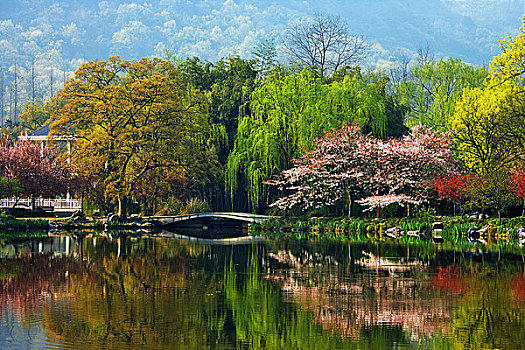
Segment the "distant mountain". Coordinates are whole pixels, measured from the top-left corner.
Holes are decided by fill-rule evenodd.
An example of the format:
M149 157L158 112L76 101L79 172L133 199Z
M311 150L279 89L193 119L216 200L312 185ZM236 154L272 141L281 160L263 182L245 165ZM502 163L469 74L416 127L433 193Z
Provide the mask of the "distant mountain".
M139 58L145 56L163 56L167 49L181 57L196 56L212 62L231 54L249 58L255 46L269 38L275 38L277 43L281 43L287 28L292 24L310 18L318 13L335 14L347 22L353 34L364 36L373 49L367 64L371 68L387 64L403 56L410 57L421 47L429 45L437 57L451 56L476 64L486 64L498 51L498 40L518 33L525 10L525 0L289 0L285 1L269 0L129 0L125 1L109 0L0 0L0 65L4 75L6 89L14 77L14 64L17 63L17 77L21 80L19 96L27 96L27 84L31 66L34 61L36 80L40 97L55 91L84 60L103 59L116 54L125 58Z

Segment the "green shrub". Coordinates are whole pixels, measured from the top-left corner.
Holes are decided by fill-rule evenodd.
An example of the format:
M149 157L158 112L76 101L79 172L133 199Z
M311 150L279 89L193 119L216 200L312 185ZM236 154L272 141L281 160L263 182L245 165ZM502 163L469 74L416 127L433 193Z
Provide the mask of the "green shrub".
M0 214L0 230L10 229L18 231L20 230L35 229L49 229L49 221L45 219L26 219L20 220L10 216L6 215Z
M208 203L197 198L192 198L186 202L181 201L178 197L170 197L158 205L158 209L155 214L158 215L179 215L195 213L207 212L212 211Z
M195 213L210 212L211 208L209 204L205 201L201 200L197 198L191 198L190 200L185 203L180 214L188 214Z
M415 213L415 217L427 222L433 221L436 216L436 209L432 207L425 206L421 206Z
M157 209L155 215L159 215L163 216L170 215L177 215L181 213L184 205L182 201L179 198L175 197L169 197L164 201L159 204Z

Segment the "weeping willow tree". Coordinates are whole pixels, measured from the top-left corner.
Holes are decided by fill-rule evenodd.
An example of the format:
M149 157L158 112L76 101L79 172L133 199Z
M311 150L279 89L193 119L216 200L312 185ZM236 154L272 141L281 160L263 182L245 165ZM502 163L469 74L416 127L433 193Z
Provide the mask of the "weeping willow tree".
M293 160L304 150L310 149L315 138L322 137L325 131L347 124L357 124L365 130L369 130L377 137L385 137L387 121L384 90L374 82L366 84L360 76L348 75L342 79L328 83L304 71L297 75L280 76L276 75L267 79L264 83L254 90L249 101L245 103L240 119L234 148L229 157L226 169L226 188L233 203L240 186L246 186L246 192L249 209L255 212L265 203L268 195L263 183L272 176L292 166Z

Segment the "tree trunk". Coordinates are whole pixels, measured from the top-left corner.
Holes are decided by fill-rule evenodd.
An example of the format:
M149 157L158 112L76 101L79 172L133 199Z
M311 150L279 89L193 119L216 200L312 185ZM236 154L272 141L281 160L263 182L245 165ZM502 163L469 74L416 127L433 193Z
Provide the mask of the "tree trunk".
M407 203L407 217L410 217L410 205L411 204Z
M33 192L31 195L31 210L34 211L36 207L36 200L35 195Z
M522 212L521 216L524 217L525 215L525 198L523 202Z
M123 220L127 218L127 196L123 195L119 195L118 202L118 215L121 220Z
M15 197L16 199L12 207L10 208L14 209L18 203L20 199L20 197Z
M377 205L377 217L379 220L380 216L380 205ZM377 189L377 196L379 196L380 192L380 184Z
M348 203L348 215L349 219L351 217L352 209L352 205L353 203L349 188L347 187L349 186L344 186L346 187L346 191Z

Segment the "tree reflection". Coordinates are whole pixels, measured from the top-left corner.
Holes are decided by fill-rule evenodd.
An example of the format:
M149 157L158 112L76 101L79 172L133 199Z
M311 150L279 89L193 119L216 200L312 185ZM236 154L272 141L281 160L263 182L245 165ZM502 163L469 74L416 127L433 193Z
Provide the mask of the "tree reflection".
M243 348L262 349L333 349L348 348L352 343L323 330L314 321L314 314L306 312L283 300L281 292L266 279L262 278L260 267L261 254L256 247L252 252L248 264L248 270L243 274L238 273L231 261L225 276L225 295L233 314L238 344Z
M196 256L205 255L205 249L199 252L194 251L196 247L167 241L140 241L136 244L130 245L128 240L115 241L104 240L96 245L85 244L95 248L86 250L89 258L89 273L71 276L72 286L65 291L64 297L67 301L67 307L59 308L48 308L44 310L45 323L53 338L66 343L73 338L86 344L86 348L118 349L123 347L140 348L158 348L169 345L175 348L206 348L221 338L219 334L227 314L219 311L219 301L216 291L221 289L221 281L217 275L205 273L203 268L192 268Z
M461 349L517 349L522 347L525 341L525 325L524 321L525 315L523 307L520 307L513 295L513 289L509 287L509 279L513 278L507 274L480 273L472 274L464 279L469 289L459 301L453 317L452 324L456 348Z
M42 314L43 324L50 338L58 344L80 344L87 349L153 348L215 349L244 347L257 348L280 348L284 344L291 349L300 343L302 348L327 349L334 344L344 344L342 340L327 333L313 323L311 314L299 310L282 300L279 289L261 277L259 270L266 252L263 246L217 247L182 241L164 240L139 240L135 243L123 238L110 240L94 237L83 240L80 254L73 256L55 256L51 254L29 254L25 257L7 261L3 272L5 288L3 294L7 300L17 295L28 295L35 299L44 294L53 296L37 304L35 311ZM20 297L20 307L34 304ZM18 314L22 323L27 315L22 312Z
M440 260L419 261L410 260L407 246L405 254L388 246L381 253L389 258L381 257L379 247L367 246L360 246L358 250L348 247L348 260L340 259L346 255L336 251L331 253L315 247L299 250L282 246L271 256L290 268L282 270L279 276L273 275L269 277L283 290L290 300L317 314L314 321L335 332L367 343L373 339L378 348L390 348L392 339L396 339L395 344L418 344L426 348L520 348L525 336L522 328L523 306L517 306L516 299L521 300L520 286L525 285L516 273L523 268L515 263L516 257L508 257L508 264L502 263L499 256L484 255L477 252L473 254L436 252ZM441 261L456 261L453 265L440 266ZM365 347L376 348L371 342ZM416 251L415 257L425 255Z

